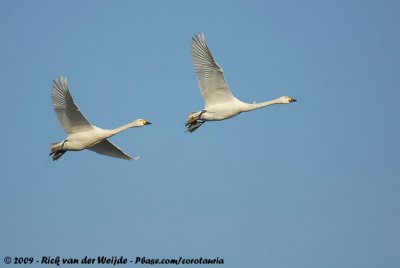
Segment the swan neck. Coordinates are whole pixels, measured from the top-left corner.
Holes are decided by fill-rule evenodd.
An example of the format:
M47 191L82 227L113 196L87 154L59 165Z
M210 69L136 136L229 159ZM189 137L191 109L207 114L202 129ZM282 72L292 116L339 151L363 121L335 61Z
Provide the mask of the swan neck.
M112 129L108 131L109 133L109 137L110 137L126 130L133 127L136 127L135 122L131 122L131 123L126 124L114 129Z
M250 111L258 109L275 104L279 104L278 99L275 100L262 102L260 103L255 103L249 104L251 103L246 103L245 112Z

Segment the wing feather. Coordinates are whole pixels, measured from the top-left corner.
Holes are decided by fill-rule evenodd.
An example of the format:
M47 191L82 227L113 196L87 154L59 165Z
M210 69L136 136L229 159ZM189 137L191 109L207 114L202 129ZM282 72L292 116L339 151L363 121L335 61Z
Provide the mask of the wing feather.
M224 78L223 70L218 64L213 56L206 43L204 33L200 33L192 38L192 59L195 70L196 75L198 82L203 98L205 102L205 107L215 104L228 102L233 100L234 98Z
M121 149L109 141L107 140L103 140L103 141L91 147L87 148L87 149L95 152L99 154L106 155L111 157L122 158L120 159L130 160L132 159L129 155L125 154Z
M94 128L80 111L78 107L74 102L68 88L67 81L66 77L61 76L53 81L52 90L52 103L56 114L59 121L61 125L68 134L75 133L80 131L89 129Z

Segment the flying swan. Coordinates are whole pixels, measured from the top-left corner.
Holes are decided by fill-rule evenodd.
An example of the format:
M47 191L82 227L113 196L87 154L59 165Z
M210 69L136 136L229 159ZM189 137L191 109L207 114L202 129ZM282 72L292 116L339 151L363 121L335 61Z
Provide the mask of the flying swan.
M108 140L107 138L133 127L139 127L152 124L143 119L139 119L115 129L102 129L91 124L90 123L75 104L69 91L66 77L62 76L53 81L52 90L52 103L59 122L67 134L67 138L60 142L52 143L50 149L53 161L57 160L67 151L78 151L86 149L93 151L97 153L113 157L129 160L132 158Z
M287 96L283 96L276 99L275 100L252 104L243 102L233 96L224 78L223 71L214 58L206 43L204 33L200 33L192 38L192 59L199 86L205 103L205 107L202 111L189 113L186 124L187 128L186 132L193 132L202 125L205 121L217 121L231 118L241 113L250 111L274 104L286 104L298 101L297 100Z

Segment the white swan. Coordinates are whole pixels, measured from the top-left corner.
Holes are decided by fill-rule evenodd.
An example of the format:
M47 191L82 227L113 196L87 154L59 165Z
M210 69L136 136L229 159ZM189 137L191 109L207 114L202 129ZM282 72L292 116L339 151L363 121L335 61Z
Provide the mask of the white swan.
M204 33L200 33L192 38L192 58L198 83L205 103L205 107L202 111L190 113L186 122L187 129L186 131L191 133L201 126L206 121L217 121L231 118L243 112L246 112L275 104L286 104L297 101L297 100L287 96L280 97L275 100L252 104L243 102L233 96L224 78L223 71L214 58L207 45L205 40Z
M75 104L69 91L66 77L61 76L56 80L53 81L52 92L52 101L55 112L61 125L68 135L65 140L51 144L50 151L50 155L52 155L53 161L58 159L67 151L78 151L88 149L97 153L109 156L128 160L132 159L129 155L125 154L122 150L106 139L118 133L134 127L140 127L151 123L143 119L139 119L115 129L108 130L99 128L89 123L85 116L81 113L79 109Z

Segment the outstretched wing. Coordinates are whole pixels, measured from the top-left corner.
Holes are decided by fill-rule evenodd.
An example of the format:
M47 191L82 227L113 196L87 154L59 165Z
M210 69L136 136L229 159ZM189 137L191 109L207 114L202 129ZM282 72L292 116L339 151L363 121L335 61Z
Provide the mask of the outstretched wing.
M123 152L120 148L114 145L114 144L107 140L103 140L103 141L91 147L87 148L87 149L95 152L100 154L109 156L123 159L127 160L131 160L132 158L128 155Z
M195 71L199 86L201 90L202 95L205 102L205 107L215 104L228 102L233 100L234 98L224 78L223 71L214 58L209 49L207 45L205 40L204 33L200 33L192 38L192 59Z
M52 90L52 103L56 114L59 121L61 125L68 134L75 133L81 131L87 130L93 128L93 127L81 112L74 102L68 88L67 81L66 77L61 76L53 81Z

